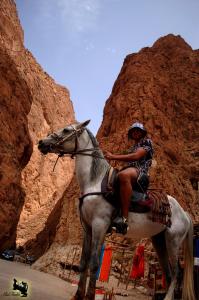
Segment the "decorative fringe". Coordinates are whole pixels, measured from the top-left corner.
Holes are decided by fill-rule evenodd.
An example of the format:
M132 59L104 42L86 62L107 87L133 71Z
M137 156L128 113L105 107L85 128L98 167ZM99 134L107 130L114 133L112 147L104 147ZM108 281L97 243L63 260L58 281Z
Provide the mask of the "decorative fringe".
M157 222L166 225L167 227L171 227L171 208L169 203L168 198L166 193L162 191L156 191L152 190L152 191L149 190L147 194L148 194L149 200L150 198L153 202L152 209L152 218L151 218L153 222Z

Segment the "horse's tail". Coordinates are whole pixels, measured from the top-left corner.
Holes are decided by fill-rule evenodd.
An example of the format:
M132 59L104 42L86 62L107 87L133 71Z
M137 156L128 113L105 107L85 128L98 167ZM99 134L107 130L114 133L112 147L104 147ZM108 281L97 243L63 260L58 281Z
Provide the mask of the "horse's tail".
M182 299L185 300L195 300L194 288L193 269L194 262L193 255L193 225L192 221L190 217L187 212L187 214L189 221L189 228L186 236L184 242L184 259L185 263L184 270L183 282Z

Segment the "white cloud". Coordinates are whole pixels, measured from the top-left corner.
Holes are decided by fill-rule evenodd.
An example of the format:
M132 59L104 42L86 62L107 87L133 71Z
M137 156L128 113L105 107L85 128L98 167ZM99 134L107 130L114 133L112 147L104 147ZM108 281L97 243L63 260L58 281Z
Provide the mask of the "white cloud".
M106 50L112 54L115 54L117 51L115 48L107 47Z
M98 17L101 9L100 0L55 0L57 1L51 0L45 0L45 4L43 7L43 16L48 17L55 18L54 13L56 10L56 18L58 17L67 31L78 32L80 33L95 30L97 27Z

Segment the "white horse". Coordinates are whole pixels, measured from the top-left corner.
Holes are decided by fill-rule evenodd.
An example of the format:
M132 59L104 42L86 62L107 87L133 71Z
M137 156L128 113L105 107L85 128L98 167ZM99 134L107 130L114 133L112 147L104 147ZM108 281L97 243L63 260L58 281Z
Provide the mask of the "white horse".
M80 278L77 291L72 300L80 300L84 299L91 300L95 300L96 274L99 264L99 258L101 247L104 241L106 233L111 223L111 219L114 209L112 205L107 202L101 193L101 183L103 178L110 166L104 158L102 151L99 149L97 141L92 134L86 127L90 121L85 121L87 122L70 125L48 136L39 142L38 148L44 154L51 152L60 155L69 154L76 157L76 173L82 195L84 196L80 211L81 218L84 229L84 236L80 266ZM151 238L154 247L158 255L159 261L166 276L167 290L164 300L170 300L174 299L174 290L177 283L178 267L178 255L179 249L183 241L185 246L185 261L183 291L183 300L194 300L193 273L193 225L190 217L173 197L168 196L171 209L171 220L172 224L170 228L166 227L165 225L153 222L150 219L151 212L145 213L129 213L129 228L127 236L133 238ZM87 290L86 291L87 273L89 268L90 270L90 277Z

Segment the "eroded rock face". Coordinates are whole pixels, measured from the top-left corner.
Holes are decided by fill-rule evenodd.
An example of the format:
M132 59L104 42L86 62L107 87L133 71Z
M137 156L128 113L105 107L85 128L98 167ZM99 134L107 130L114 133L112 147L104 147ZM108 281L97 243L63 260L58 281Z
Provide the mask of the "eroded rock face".
M49 154L43 157L37 148L37 144L40 139L70 123L74 123L74 113L72 104L70 100L69 92L65 88L58 85L47 75L35 61L31 54L27 52L27 60L29 64L27 68L31 68L31 72L27 70L28 84L32 90L33 100L31 110L28 116L28 124L30 133L33 143L33 153L29 162L22 174L22 181L24 189L26 193L26 198L24 208L21 215L18 227L17 241L19 245L23 245L29 240L36 238L36 235L44 229L48 217L56 204L62 197L64 191L71 180L74 169L74 162L68 158L60 158L53 173L53 169L57 156L53 154Z
M43 157L37 148L38 141L49 134L63 127L67 124L74 123L74 112L69 93L67 89L55 83L53 79L38 65L31 53L26 50L25 62L23 66L27 82L32 94L33 100L30 112L28 115L28 124L29 130L33 144L33 152L29 162L22 174L22 182L26 196L24 207L21 214L18 226L17 241L18 245L24 245L28 241L37 239L37 235L42 233L43 229L47 235L47 232L53 230L55 223L47 224L53 228L46 227L46 222L54 209L59 201L62 197L64 192L71 180L74 172L74 161L68 158L60 158L53 173L53 169L57 156L53 154L49 154ZM42 249L45 246L41 245Z
M44 71L31 54L23 45L23 32L19 22L14 1L1 0L0 5L0 69L1 125L1 150L0 154L1 164L1 183L0 244L2 248L9 247L15 243L16 229L18 221L17 245L23 245L28 241L34 243L35 239L40 245L40 254L48 248L53 238L59 218L62 196L72 177L75 164L67 158L60 159L54 172L52 172L56 157L55 155L42 156L37 149L37 142L48 134L69 123L74 122L74 112L68 89L56 84L52 78ZM41 236L45 237L41 241Z
M26 82L18 69L15 57L15 51L17 47L13 46L18 44L20 49L23 37L22 31L18 21L14 13L14 4L9 1L1 1L0 6L0 121L1 125L0 138L0 182L1 186L0 193L0 251L5 247L10 247L15 245L16 232L16 228L24 202L25 194L22 188L21 181L21 172L27 163L32 152L32 142L29 133L27 116L30 110L32 101L31 93ZM15 35L10 34L10 30L14 30ZM11 10L7 9L11 6Z
M0 3L0 9L1 7L0 14L1 15L0 22L0 27L1 45L4 50L5 48L9 51L11 51L12 55L17 54L17 52L22 50L23 48L24 50L24 36L16 10L16 6L14 1L12 0L2 0Z
M30 253L35 255L40 258L34 263L33 268L49 273L59 276L63 276L63 270L60 263L65 263L68 259L69 254L72 248L78 246L78 258L80 253L80 248L82 244L83 230L81 225L78 211L80 191L75 177L73 177L71 183L66 190L63 197L62 202L62 206L60 212L59 219L57 224L56 231L53 236L50 246L49 250L45 252L43 256L39 257L38 252L36 245L27 244ZM43 235L42 240L46 239Z

